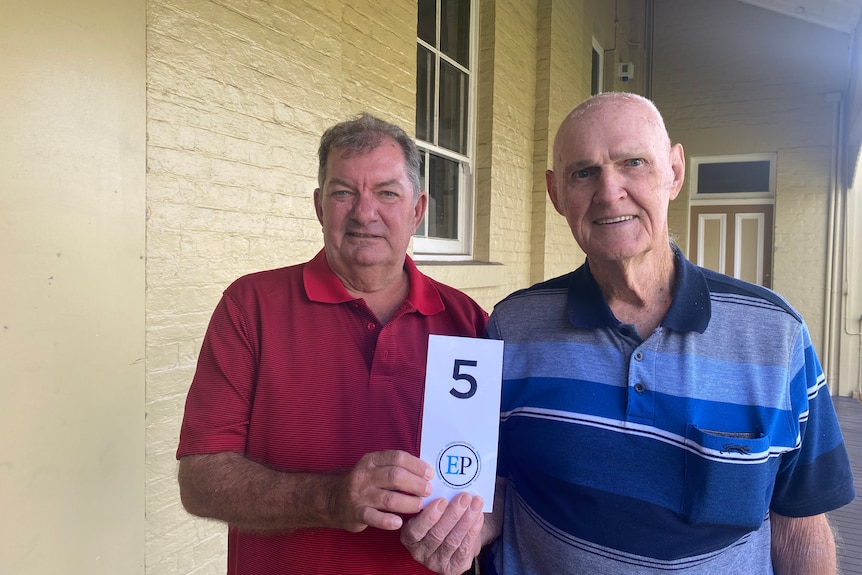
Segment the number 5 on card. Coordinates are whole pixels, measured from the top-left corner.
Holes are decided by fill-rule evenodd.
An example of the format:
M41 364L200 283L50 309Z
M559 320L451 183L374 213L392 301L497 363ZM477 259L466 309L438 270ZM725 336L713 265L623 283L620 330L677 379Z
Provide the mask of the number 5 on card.
M503 341L464 337L429 335L420 457L434 467L433 492L426 502L441 497L450 500L462 490L484 498L484 512L492 512L496 473L503 348Z

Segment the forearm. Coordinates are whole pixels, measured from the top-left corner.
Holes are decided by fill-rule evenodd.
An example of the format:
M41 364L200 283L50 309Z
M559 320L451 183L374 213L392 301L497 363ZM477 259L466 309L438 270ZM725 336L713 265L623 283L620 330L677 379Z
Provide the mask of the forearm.
M324 474L286 473L272 470L237 453L221 453L215 454L186 456L181 459L178 478L183 506L192 514L224 521L241 529L251 531L285 531L316 527L335 527L330 509L333 497L341 480L341 476Z
M796 518L787 517L774 513L770 513L771 523L771 542L773 567L776 575L835 575L837 571L837 562L834 536L825 515Z

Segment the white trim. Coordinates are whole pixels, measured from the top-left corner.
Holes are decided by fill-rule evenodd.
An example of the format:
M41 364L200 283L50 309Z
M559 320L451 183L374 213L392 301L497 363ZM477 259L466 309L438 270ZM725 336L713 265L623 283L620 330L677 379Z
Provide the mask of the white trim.
M430 152L457 162L460 166L458 200L458 219L457 240L422 237L414 235L413 241L414 257L416 261L466 260L471 258L473 243L474 198L474 164L476 157L477 94L478 76L478 0L470 0L470 52L469 69L465 68L436 48L417 38L417 51L419 44L438 56L435 60L435 77L432 133L437 134L439 102L440 63L442 59L457 69L467 74L469 95L467 103L467 135L466 145L469 155L458 154L430 143L417 140L420 153ZM440 2L437 2L436 23L437 42L439 46L440 20ZM423 229L416 232L426 233Z
M598 93L602 93L604 90L603 82L604 78L604 50L595 37L593 37L591 42L592 46L592 50L594 50L598 53L599 59L598 82ZM592 65L592 53L590 61ZM591 77L592 75L592 69L591 71Z
M703 156L691 157L691 166L689 175L690 197L692 205L707 205L740 204L745 203L741 200L770 199L775 197L777 153L758 153L756 154L746 154L715 156ZM762 162L769 161L769 189L757 192L717 194L698 194L698 167L703 164L714 164L744 162Z

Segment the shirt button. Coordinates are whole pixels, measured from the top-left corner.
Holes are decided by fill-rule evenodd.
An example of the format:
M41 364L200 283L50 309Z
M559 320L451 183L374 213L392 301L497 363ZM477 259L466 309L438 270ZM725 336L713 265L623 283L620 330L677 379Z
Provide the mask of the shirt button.
M370 321L367 325L367 329L370 331L372 331L376 328L376 324L371 322Z
M638 394L642 394L645 390L645 385L641 383L638 383L634 385L634 389Z
M636 352L634 355L634 359L639 362L643 360L643 353L641 352Z

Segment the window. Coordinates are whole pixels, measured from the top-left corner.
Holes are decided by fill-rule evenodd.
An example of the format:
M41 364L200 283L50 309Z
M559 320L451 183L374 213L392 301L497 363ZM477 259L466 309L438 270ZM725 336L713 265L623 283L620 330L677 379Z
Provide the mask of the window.
M595 95L601 93L603 90L603 65L604 51L594 37L592 43L592 55L591 78L591 95Z
M754 154L703 158L692 158L691 178L692 200L707 201L713 200L726 202L742 199L774 198L775 178L775 154Z
M474 121L474 40L475 0L418 0L417 45L416 136L422 160L421 178L423 187L428 193L428 210L414 237L414 252L425 259L443 256L470 256L472 221L472 192Z

